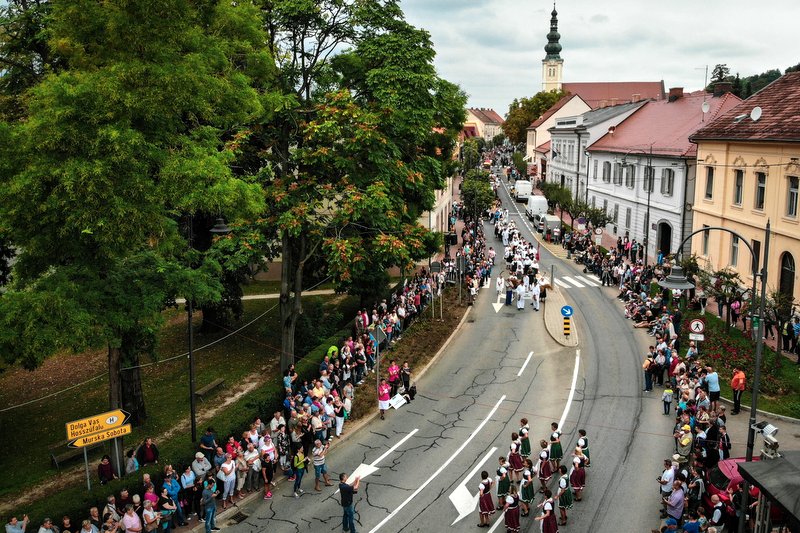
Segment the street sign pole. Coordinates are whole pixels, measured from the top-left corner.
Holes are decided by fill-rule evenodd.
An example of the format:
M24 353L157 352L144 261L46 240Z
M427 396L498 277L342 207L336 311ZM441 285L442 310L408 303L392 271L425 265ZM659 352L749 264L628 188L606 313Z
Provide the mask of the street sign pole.
M88 454L87 449L88 448L84 447L83 452L84 457L86 474L87 484L87 491L91 492L91 482L88 461Z

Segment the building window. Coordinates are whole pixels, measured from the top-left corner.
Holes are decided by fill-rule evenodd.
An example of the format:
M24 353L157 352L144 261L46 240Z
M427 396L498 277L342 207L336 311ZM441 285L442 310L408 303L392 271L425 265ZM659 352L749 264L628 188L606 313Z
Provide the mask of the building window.
M592 208L595 208L596 206L596 196L592 196L591 203Z
M603 213L604 211L607 215L608 213L608 201L609 200L605 199L603 201Z
M707 199L713 199L714 177L714 167L706 167L706 174L705 197Z
M760 257L761 247L761 242L757 240L751 240L754 256L752 259L752 272L759 272Z
M673 194L674 184L674 170L670 168L662 168L661 185L661 193L665 196L670 196Z
M626 207L625 227L626 229L630 229L631 224L632 210L629 206L627 209Z
M730 261L730 266L736 267L738 263L739 239L737 236L732 236L731 240Z
M613 217L613 221L616 226L618 223L619 204L614 204Z
M763 210L765 201L766 189L766 174L762 172L756 172L756 186L754 208L758 210Z
M704 224L703 227L704 231L702 235L702 255L708 256L709 250L709 238L710 232L706 229L710 227Z
M626 167L625 184L628 188L634 188L635 184L636 167L632 165L629 165Z
M614 164L614 184L617 185L622 185L622 171L623 171L621 163L618 162Z
M793 218L797 217L798 207L798 189L800 186L800 178L793 176L788 177L789 184L787 198L787 216Z
M611 163L608 161L604 161L603 164L602 176L602 180L607 183L609 183L611 179Z
M652 193L654 184L654 168L651 166L646 166L644 170L643 191L645 192Z
M596 180L597 180L598 176L598 163L599 163L597 159L594 160L593 169L593 179Z
M740 169L736 169L734 172L733 200L733 204L739 206L742 204L743 190L744 175L744 171Z

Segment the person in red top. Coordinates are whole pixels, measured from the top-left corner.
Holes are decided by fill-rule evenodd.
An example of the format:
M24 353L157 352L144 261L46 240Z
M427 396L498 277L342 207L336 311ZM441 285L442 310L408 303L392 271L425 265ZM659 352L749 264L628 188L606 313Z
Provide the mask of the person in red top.
M742 395L745 389L746 376L743 370L737 366L733 370L733 376L731 382L731 386L733 393L734 406L731 415L739 414Z
M151 437L147 437L141 446L140 445L136 453L137 460L140 466L143 466L147 464L158 463L159 457L159 452L157 447L153 442Z
M389 403L390 397L390 386L386 382L386 380L382 378L379 385L378 390L378 399L381 419L383 420L385 411L390 407Z

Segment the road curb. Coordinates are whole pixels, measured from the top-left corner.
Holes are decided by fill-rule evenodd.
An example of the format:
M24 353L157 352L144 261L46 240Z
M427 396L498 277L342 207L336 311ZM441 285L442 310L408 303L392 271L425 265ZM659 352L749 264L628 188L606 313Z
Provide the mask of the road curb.
M574 321L574 314L572 318L572 332L568 337L563 334L563 322L560 310L567 303L560 291L556 289L551 280L551 289L548 289L548 295L544 303L545 323L548 334L557 342L563 346L568 347L577 347L579 343L577 332Z
M772 417L779 420L788 422L793 423L800 424L800 419L778 414L758 409L757 408L756 413L761 415L766 416ZM721 400L728 404L733 405L733 401L724 397L720 397L720 401ZM740 408L743 411L750 411L750 407L748 406L741 405Z

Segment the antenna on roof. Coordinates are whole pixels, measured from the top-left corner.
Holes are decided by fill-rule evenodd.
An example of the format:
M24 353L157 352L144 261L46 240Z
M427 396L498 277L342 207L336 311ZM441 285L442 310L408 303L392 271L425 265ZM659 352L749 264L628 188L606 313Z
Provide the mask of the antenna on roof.
M757 106L752 109L752 110L750 114L750 118L751 118L753 122L756 122L761 118L762 114L762 108L758 106Z
M739 122L740 122L749 115L745 113L746 114L741 114L734 117L734 121L738 123Z
M705 118L705 115L708 111L710 107L706 102L706 98L707 92L706 92L708 72L708 64L703 67L694 68L697 70L704 70L703 96L703 102L702 107L703 115L701 118L701 122L704 122Z

